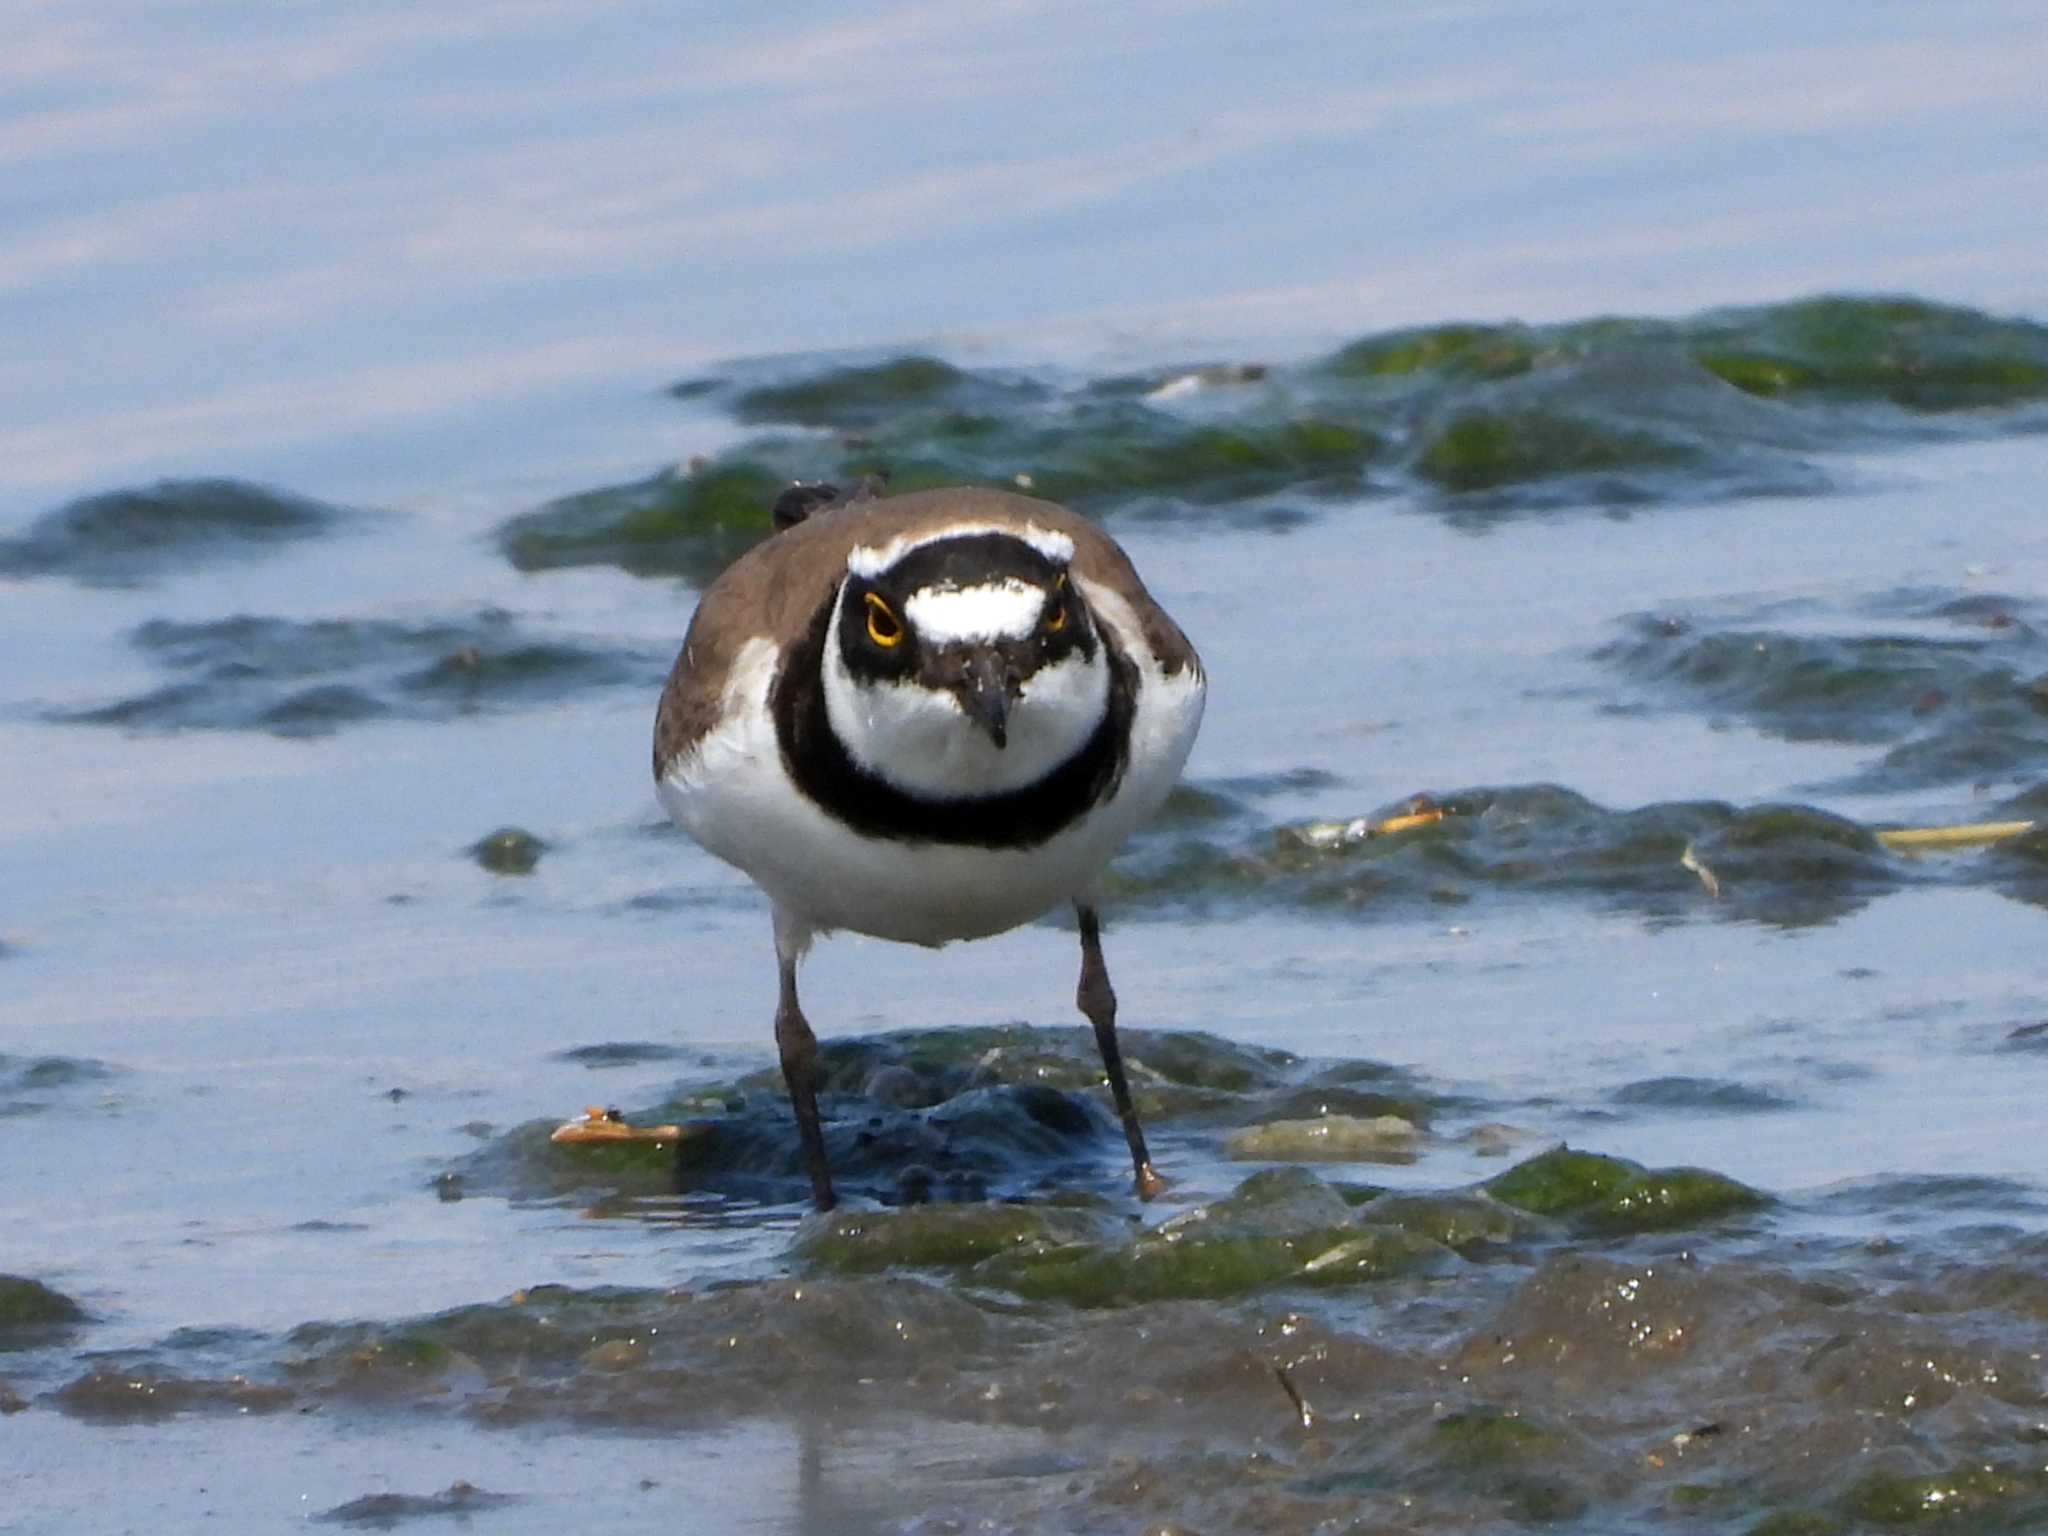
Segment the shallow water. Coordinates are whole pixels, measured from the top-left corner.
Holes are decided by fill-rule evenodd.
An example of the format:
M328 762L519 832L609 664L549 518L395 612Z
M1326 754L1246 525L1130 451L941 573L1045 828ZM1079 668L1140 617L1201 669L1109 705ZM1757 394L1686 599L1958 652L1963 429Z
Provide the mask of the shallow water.
M1065 221L1051 299L1003 298L1005 216L959 213L926 250L879 229L776 255L796 301L752 304L776 271L683 273L730 311L688 333L658 323L664 197L743 221L747 157L614 208L607 255L533 237L578 179L511 176L576 163L575 114L712 89L635 50L631 6L587 18L589 52L560 69L545 5L237 42L318 84L287 102L230 70L148 155L191 200L165 206L106 151L107 209L73 207L62 172L121 123L86 111L108 33L47 31L23 58L51 107L0 134L44 190L20 291L65 358L37 391L12 375L0 549L0 1271L51 1289L0 1288L0 1530L470 1526L515 1531L613 1519L767 1531L1491 1529L2031 1530L2048 1515L2043 835L1916 858L1878 832L2048 814L2047 329L2022 217L2038 40L2022 11L1973 6L1931 40L1906 10L1862 13L1854 49L1779 17L1769 38L1698 18L1655 40L1609 15L1591 33L1643 58L1625 82L1478 7L1390 12L1372 46L1421 95L1260 122L1255 79L1203 119L1240 132L1219 188L1259 186L1284 148L1311 182L1381 154L1394 298L1272 232L1155 292L1083 270L1207 224L1137 167L1171 139L1179 93L1145 88L1117 109L1164 136L1133 160L1024 162L999 186L1078 189L1008 218ZM1108 955L1168 1196L1139 1209L1071 1001L1076 945L1058 921L936 955L838 937L806 964L806 1005L832 1051L827 1107L851 1211L810 1219L771 1053L772 953L758 896L662 823L645 779L652 702L701 579L758 534L783 478L876 472L1057 491L1106 521L1206 655L1213 699L1186 788L1113 871ZM509 161L501 189L405 256L356 214L436 206L472 149L418 144L380 184L288 133L294 172L334 190L326 223L278 184L243 191L277 221L271 243L209 262L172 237L159 280L201 301L126 341L118 385L73 357L143 299L117 284L91 304L48 273L122 274L120 231L201 223L222 186L221 125L420 124L408 87L466 38L490 55L463 98ZM877 30L819 24L730 89L778 143L793 109L843 124L833 64L979 62L1030 60L1027 7L966 31L903 11ZM575 1153L545 1138L588 1104L686 1127L680 1155ZM356 285L494 230L506 253L470 296L406 280L365 309ZM1450 209L1407 115L1427 101L1484 154ZM1711 221L1689 193L1756 151L1778 144L1753 223ZM1168 9L1153 68L1233 53L1229 14ZM1273 68L1328 51L1334 21L1306 11L1263 31ZM297 305L306 372L251 328L255 298ZM1934 169L1973 166L1901 200L1834 165ZM171 39L192 66L228 59L226 6ZM539 292L559 333L481 367ZM1903 97L1767 90L1817 77L1917 82ZM1673 80L1724 93L1687 127L1653 110ZM1538 1180L1559 1144L1609 1157L1564 1191ZM166 360L223 326L241 338L190 379ZM1383 838L1363 828L1419 795L1445 819ZM1884 285L1933 300L1790 302L1797 292ZM1120 58L1127 24L1065 16L1097 55ZM1481 34L1529 67L1526 80L1467 67ZM808 226L851 206L778 182ZM735 70L759 38L698 37ZM918 140L922 105L863 131ZM1974 89L1941 96L1936 54Z
M714 1496L762 1529L1114 1528L1127 1519L1280 1530L1364 1516L1393 1529L1550 1518L1616 1530L1668 1509L1732 1530L1787 1511L1845 1523L1953 1498L2014 1529L2042 1507L2028 1446L2043 1405L2034 1251L2048 1225L2038 1138L2040 856L2029 846L1904 858L1871 829L2027 814L2038 804L2037 604L2048 548L2030 516L2044 438L1949 431L1950 440L1815 455L1830 490L1788 498L1667 495L1632 509L1462 521L1418 493L1320 494L1284 520L1107 513L1212 659L1216 699L1188 791L1119 866L1112 953L1147 1115L1175 1189L1142 1214L1122 1194L1115 1137L1065 1009L1073 942L1056 924L936 956L841 938L813 958L806 999L829 1037L947 1024L1058 1026L1052 1058L953 1031L891 1047L958 1063L923 1087L863 1056L828 1091L837 1160L883 1246L842 1279L812 1220L767 1048L768 949L757 899L659 823L640 783L649 698L687 594L599 567L514 591L495 544L396 519L261 554L268 604L254 612L209 552L140 586L22 581L12 594L75 639L3 727L44 769L5 831L37 894L5 932L11 1051L0 1080L10 1152L8 1267L77 1300L83 1321L12 1337L5 1362L23 1527L126 1529L142 1508L84 1494L60 1469L109 1463L192 1514L223 1507L207 1459L261 1457L229 1507L377 1522L461 1516L508 1529L703 1507L676 1470L739 1458L755 1469ZM1760 1211L1680 1208L1674 1232L1516 1219L1485 1201L1406 1215L1389 1194L1466 1191L1561 1141L1651 1167L1703 1167L1771 1197ZM1234 1237L1231 1190L1274 1158L1326 1156L1302 1120L1391 1113L1416 1130L1310 1167L1311 1189ZM589 1102L693 1126L683 1159L579 1157L546 1147L545 1128ZM1155 1066L1162 1023L1289 1055L1257 1070ZM1054 1226L976 1237L970 1203L922 1237L894 1205L933 1197L1044 1210ZM1373 841L1345 827L1421 791L1450 813L1439 825ZM1603 1346L1611 1301L1668 1272L1685 1287ZM391 594L422 541L462 605ZM1938 734L1996 748L1961 761L1901 755ZM1504 1374L1485 1339L1553 1339ZM374 705L277 715L310 688ZM1273 1138L1231 1157L1239 1131L1277 1121ZM783 1310L808 1286L823 1333Z

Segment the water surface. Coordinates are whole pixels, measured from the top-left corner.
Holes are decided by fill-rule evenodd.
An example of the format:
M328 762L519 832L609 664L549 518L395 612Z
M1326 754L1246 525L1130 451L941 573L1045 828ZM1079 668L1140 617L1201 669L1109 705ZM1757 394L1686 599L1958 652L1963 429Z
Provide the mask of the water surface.
M323 1517L344 1528L633 1520L779 1530L1476 1528L1851 1530L1961 1511L1959 1529L2027 1530L2043 1516L2042 839L1906 858L1882 829L2043 817L2048 347L2038 248L2040 29L2025 7L1759 10L1659 20L1436 6L1350 16L1181 4L653 26L645 8L486 4L311 19L229 5L21 22L0 299L38 359L0 371L0 1274L33 1278L0 1307L0 1527L79 1531ZM1112 872L1109 956L1170 1195L1137 1208L1071 1006L1076 945L1058 921L935 955L841 937L807 964L853 1227L810 1221L771 1064L772 953L759 897L661 823L645 775L653 698L701 582L765 528L766 495L788 477L877 473L1056 492L1104 520L1204 651L1213 700L1185 791ZM545 1133L591 1104L686 1124L684 1158L576 1158ZM1568 1200L1527 1184L1559 1145L1617 1160ZM1420 795L1448 816L1388 839L1359 832Z

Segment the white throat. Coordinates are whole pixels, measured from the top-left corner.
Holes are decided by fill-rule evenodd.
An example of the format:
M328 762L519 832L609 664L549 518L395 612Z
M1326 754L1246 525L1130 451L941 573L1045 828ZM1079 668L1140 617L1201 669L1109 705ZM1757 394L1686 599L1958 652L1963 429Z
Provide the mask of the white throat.
M1097 730L1108 708L1110 673L1104 648L1098 642L1092 659L1076 651L1026 678L1008 713L1005 746L998 748L951 694L910 681L875 683L857 679L846 669L840 647L841 609L835 608L822 656L824 696L828 722L854 763L908 794L930 799L976 798L1018 790L1038 781L1075 754ZM1020 606L998 586L922 595L907 605L914 623L936 620L943 640L1014 633L1005 604ZM1029 623L1036 623L1043 599L1029 587L1032 597ZM1001 626L983 633L981 627L1001 619ZM939 603L936 613L919 605Z

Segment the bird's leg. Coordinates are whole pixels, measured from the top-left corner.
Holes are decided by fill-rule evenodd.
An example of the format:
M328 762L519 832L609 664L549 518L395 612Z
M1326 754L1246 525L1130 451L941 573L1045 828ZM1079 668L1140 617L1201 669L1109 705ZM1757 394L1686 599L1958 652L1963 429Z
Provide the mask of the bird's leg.
M1081 946L1081 967L1076 996L1077 1007L1091 1022L1132 1156L1137 1192L1140 1198L1149 1201L1165 1189L1167 1183L1153 1168L1131 1096L1115 1028L1116 999L1102 955L1099 916L1092 906L1076 903Z
M799 1006L796 983L796 967L804 946L802 942L786 943L782 923L777 924L780 995L775 1020L775 1035L785 1079L803 1145L817 1210L828 1211L835 1205L817 1103L818 1043Z

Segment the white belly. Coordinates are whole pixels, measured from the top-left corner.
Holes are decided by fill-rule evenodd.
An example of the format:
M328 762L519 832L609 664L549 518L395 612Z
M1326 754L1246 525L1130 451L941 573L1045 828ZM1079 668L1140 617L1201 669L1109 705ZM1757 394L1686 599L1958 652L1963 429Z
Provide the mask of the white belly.
M925 946L988 936L1025 923L1083 894L1138 825L1158 808L1177 777L1200 721L1203 686L1191 673L1171 680L1147 673L1141 681L1129 760L1117 793L1079 822L1036 847L994 849L863 836L845 828L796 791L785 774L767 700L775 662L773 647L754 641L738 661L727 694L730 723L713 732L658 783L658 794L670 816L706 849L750 875L786 915L815 930L844 929Z

